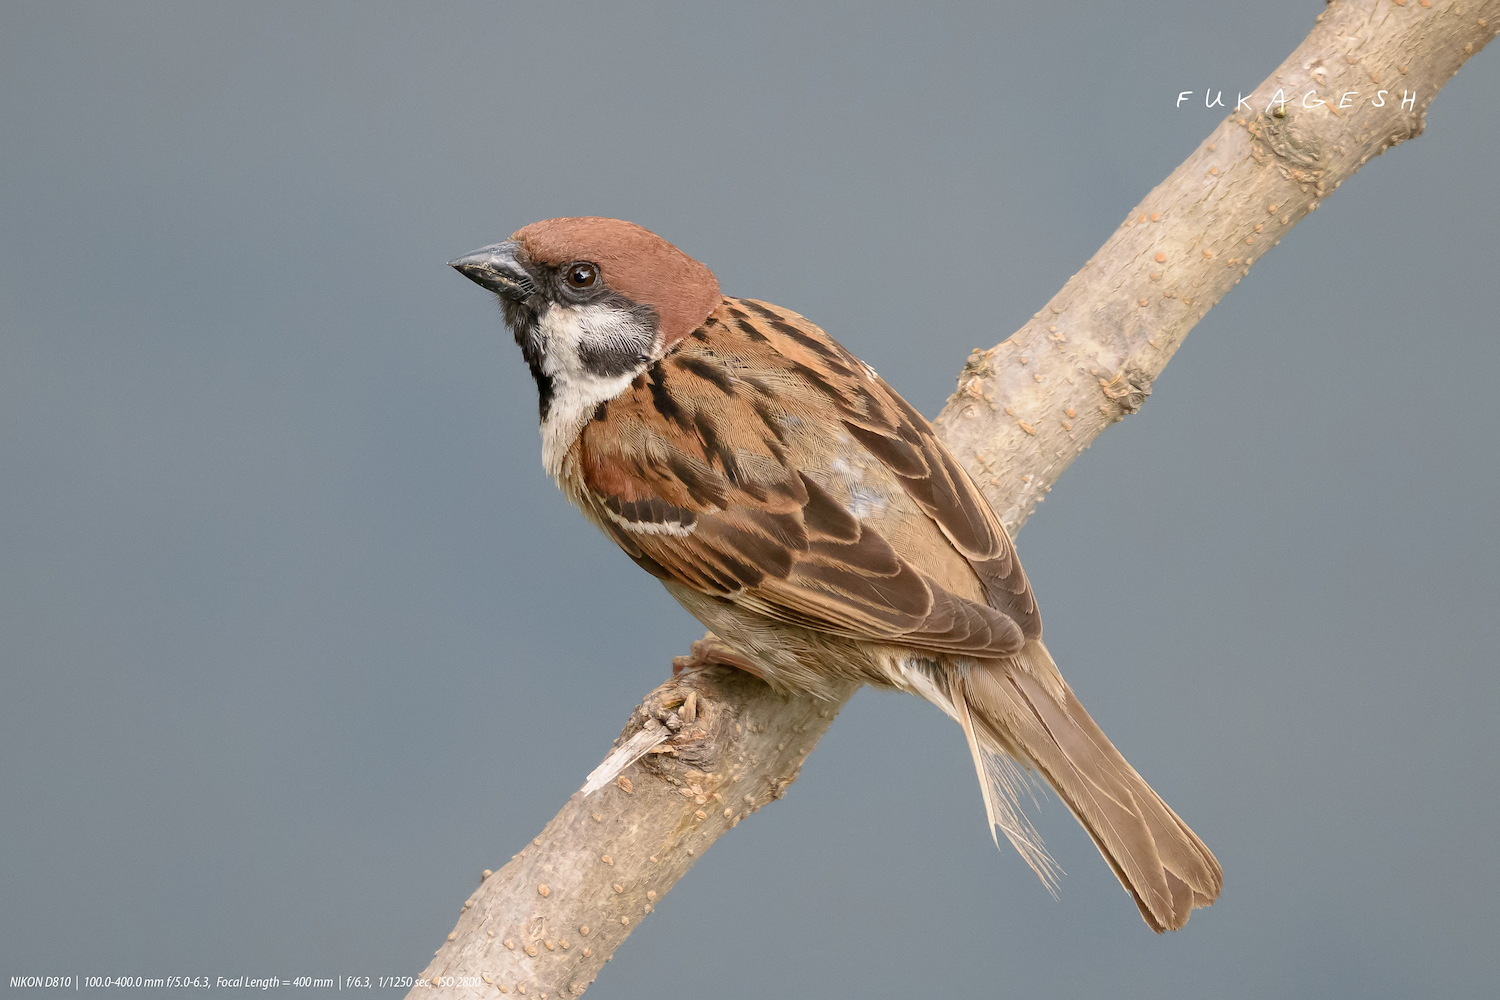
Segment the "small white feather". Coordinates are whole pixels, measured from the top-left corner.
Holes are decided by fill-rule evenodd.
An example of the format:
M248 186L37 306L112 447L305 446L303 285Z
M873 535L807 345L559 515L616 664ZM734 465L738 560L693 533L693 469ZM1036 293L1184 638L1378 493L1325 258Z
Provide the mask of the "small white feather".
M588 776L582 788L583 795L588 795L614 782L621 773L671 736L670 731L658 724L648 726L639 731L624 743L612 750L601 763Z
M941 709L959 723L965 734L977 775L988 822L998 847L998 834L1003 833L1052 895L1057 895L1057 879L1061 870L1044 846L1040 836L1019 806L1023 796L1030 798L1035 806L1035 786L1028 772L1009 756L973 719L965 696L964 678L971 665L959 658L945 665L952 677L940 679L936 672L939 668L932 660L908 659L895 664L907 687Z

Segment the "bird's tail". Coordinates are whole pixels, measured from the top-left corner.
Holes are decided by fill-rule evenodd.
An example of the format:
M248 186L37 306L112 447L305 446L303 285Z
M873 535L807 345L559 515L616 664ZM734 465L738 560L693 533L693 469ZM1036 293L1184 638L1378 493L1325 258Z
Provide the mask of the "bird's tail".
M1057 869L1019 807L1018 796L1026 791L1025 777L1015 766L1016 762L1041 774L1081 822L1154 931L1181 928L1193 909L1213 904L1222 886L1222 870L1211 852L1119 753L1066 685L1042 642L1030 641L1016 657L982 662L968 670L942 673L953 712L969 739L991 826L1003 832L1050 889Z

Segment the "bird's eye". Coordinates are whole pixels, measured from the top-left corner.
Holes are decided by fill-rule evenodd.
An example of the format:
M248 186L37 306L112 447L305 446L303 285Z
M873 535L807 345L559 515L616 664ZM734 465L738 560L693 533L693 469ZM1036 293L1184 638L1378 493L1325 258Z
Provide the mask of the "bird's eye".
M598 275L597 267L593 263L583 262L576 262L568 266L566 270L567 283L575 289L586 289L592 287L596 282Z

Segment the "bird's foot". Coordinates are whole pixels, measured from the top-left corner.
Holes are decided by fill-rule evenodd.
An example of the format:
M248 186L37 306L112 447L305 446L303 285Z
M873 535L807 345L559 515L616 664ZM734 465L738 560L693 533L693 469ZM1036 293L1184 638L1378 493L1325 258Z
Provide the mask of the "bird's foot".
M686 671L714 666L726 666L742 670L763 681L766 679L761 667L752 659L712 634L693 642L688 655L674 657L672 664L674 678Z

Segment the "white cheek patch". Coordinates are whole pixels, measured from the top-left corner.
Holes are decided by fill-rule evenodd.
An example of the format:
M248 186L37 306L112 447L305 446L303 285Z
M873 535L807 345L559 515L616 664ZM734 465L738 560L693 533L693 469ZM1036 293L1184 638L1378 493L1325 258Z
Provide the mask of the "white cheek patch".
M579 310L580 339L578 346L578 358L582 368L597 376L611 376L629 372L638 372L655 359L658 338L654 329L629 312L601 306L592 306Z
M655 331L644 325L627 310L599 304L572 306L553 304L538 318L538 331L545 346L543 369L556 380L585 382L616 379L628 369L631 377L654 359L657 343ZM605 355L629 361L613 367L598 362Z
M599 304L572 306L554 304L538 317L537 332L544 346L541 368L553 380L553 393L548 411L541 427L544 467L554 478L560 474L562 462L577 435L598 405L621 394L636 376L657 358L658 335L626 310Z

